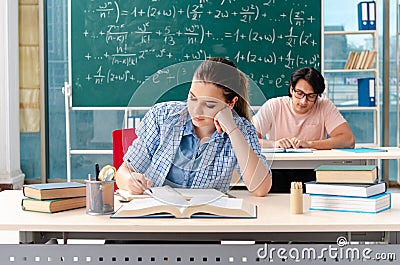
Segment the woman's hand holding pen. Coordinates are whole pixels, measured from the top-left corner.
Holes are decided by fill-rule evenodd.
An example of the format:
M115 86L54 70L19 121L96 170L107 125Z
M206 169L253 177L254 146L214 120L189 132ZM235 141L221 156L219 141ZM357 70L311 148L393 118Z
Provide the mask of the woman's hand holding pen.
M130 178L128 181L128 190L129 190L131 194L142 194L151 187L152 181L146 178L145 178L143 174L134 172L130 172Z
M127 180L123 183L117 183L119 187L123 189L127 189L131 194L142 194L146 191L150 189L152 184L152 181L148 179L142 174L135 171L135 170L125 163L124 162L119 170L123 170L122 175L123 173L126 177L123 179Z

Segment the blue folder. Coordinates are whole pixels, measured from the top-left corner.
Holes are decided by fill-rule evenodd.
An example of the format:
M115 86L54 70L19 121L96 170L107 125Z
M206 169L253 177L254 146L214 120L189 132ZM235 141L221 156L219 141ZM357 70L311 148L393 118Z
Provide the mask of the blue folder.
M376 30L376 2L374 1L363 1L358 3L358 22L359 30Z
M375 1L370 1L372 2L368 2L368 29L371 30L376 30L376 5Z
M361 1L363 2L358 3L358 24L359 30L368 30L369 28L368 15L368 11L369 3L365 1Z
M358 106L368 106L366 107L376 106L375 97L375 78L373 77L369 77L367 78L360 78L357 80L358 84Z

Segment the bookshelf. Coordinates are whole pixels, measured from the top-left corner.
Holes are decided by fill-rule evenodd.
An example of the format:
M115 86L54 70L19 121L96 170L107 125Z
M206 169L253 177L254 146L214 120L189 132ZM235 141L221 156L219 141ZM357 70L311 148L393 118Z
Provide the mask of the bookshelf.
M324 30L324 62L322 71L325 77L327 85L325 96L329 97L347 120L355 135L357 143L367 146L380 146L380 98L379 63L378 34L378 27L375 22L375 29L354 30L347 30L342 26L333 26L325 25ZM357 83L359 78L374 78L375 88L375 106L359 106L359 101L363 102L358 95L358 87ZM359 68L366 68L366 69L344 69L349 58L349 52L357 52L360 56L361 52L368 50L370 52L375 52L373 61L367 69L367 65L360 62ZM366 44L360 45L358 49L353 45L349 45L352 38L364 39ZM354 5L355 18L355 24L358 24L358 4L363 1L351 1ZM378 8L378 1L376 0L374 5ZM367 129L362 127L368 124ZM375 13L375 21L377 21L376 12ZM330 2L335 0L326 0ZM345 51L340 54L341 50Z

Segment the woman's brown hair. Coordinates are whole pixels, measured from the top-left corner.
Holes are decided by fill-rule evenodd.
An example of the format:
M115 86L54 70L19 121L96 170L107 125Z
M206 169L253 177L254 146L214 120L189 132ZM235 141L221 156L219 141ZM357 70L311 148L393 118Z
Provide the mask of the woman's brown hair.
M250 121L251 121L251 117L249 103L248 80L244 73L239 70L233 62L227 59L219 57L212 57L202 62L196 70L194 74L194 80L199 81L212 83L223 89L223 93L227 102L230 103L235 97L239 97L233 108L237 113L240 116L244 117Z

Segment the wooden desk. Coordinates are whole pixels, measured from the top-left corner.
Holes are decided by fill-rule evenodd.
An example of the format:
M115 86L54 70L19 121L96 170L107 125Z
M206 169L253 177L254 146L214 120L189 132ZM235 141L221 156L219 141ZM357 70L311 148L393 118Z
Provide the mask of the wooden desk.
M272 163L272 168L276 169L281 168L296 169L315 168L321 165L334 164L356 164L360 165L365 164L376 164L376 160L383 159L400 159L400 148L396 147L380 147L383 149L388 151L384 152L357 153L344 151L334 149L332 150L316 150L311 153L264 153L265 157Z
M392 209L376 214L365 214L317 211L309 211L309 196L304 194L304 214L292 216L289 212L289 194L271 194L261 198L253 197L246 191L232 191L232 194L238 197L243 197L258 205L258 217L254 219L227 219L221 218L199 219L176 219L154 218L122 219L110 219L109 215L101 216L95 216L87 215L84 208L52 214L39 213L23 211L20 205L23 196L21 191L2 191L0 195L3 213L0 218L0 230L19 231L23 243L34 241L38 243L47 241L51 237L63 238L108 239L163 240L170 242L188 241L201 242L218 242L224 240L254 240L258 242L336 242L337 236L344 236L354 241L383 241L397 244L397 235L400 230L400 194L392 194ZM116 208L121 204L116 202Z

